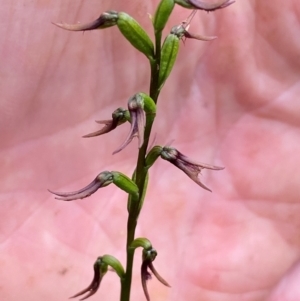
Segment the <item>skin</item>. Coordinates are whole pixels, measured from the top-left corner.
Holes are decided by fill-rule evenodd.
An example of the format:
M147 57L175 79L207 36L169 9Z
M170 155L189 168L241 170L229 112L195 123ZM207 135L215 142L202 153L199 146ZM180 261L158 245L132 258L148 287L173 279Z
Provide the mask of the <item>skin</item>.
M299 188L300 118L299 95L300 51L299 30L300 10L296 0L252 1L245 0L213 13L198 12L189 29L192 34L215 35L219 38L211 42L188 40L181 46L178 61L159 99L155 144L165 145L169 143L191 159L226 167L223 171L203 170L201 179L213 192L204 191L173 165L160 159L151 171L149 189L136 234L149 238L158 252L154 267L173 288L166 288L154 278L147 284L151 300L240 301L299 301L300 257L300 204ZM156 1L62 1L1 1L1 90L0 223L0 294L3 300L64 300L88 286L93 277L93 264L98 256L111 253L124 263L124 248L126 233L126 194L112 186L105 187L87 199L70 202L57 201L46 189L63 192L77 190L88 184L103 170L118 170L130 175L134 167L137 150L137 139L114 157L111 153L119 147L129 131L127 124L105 136L83 139L82 135L100 129L94 120L109 119L113 110L127 104L127 99L137 92L148 90L149 68L143 55L134 50L115 28L83 33L73 33L56 28L50 22L88 22L94 20L105 10L113 9L131 14L149 31L151 26L146 13L154 13ZM115 273L109 272L103 280L99 292L90 300L118 300L119 284ZM137 250L131 300L144 300L140 279L141 251ZM188 17L189 11L177 7L168 27L178 24Z

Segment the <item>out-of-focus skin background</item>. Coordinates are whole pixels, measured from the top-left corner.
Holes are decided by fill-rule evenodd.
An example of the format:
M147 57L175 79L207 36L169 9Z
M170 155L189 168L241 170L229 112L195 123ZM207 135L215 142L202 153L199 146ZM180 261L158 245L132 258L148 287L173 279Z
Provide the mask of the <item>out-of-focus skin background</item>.
M194 160L226 167L222 172L203 171L201 179L213 192L204 191L173 165L161 160L151 169L149 191L137 228L137 236L147 236L159 253L154 264L160 274L172 285L171 289L164 287L155 279L148 283L151 300L236 301L300 301L300 170L300 79L300 6L297 0L278 1L239 0L226 9L210 13L198 12L189 29L194 34L217 35L218 39L211 42L188 40L181 45L177 63L159 99L157 119L154 129L157 145L169 143ZM0 268L0 300L10 301L65 300L87 286L93 278L93 264L97 257L107 253L117 256L125 265L126 194L111 186L100 190L89 198L72 202L57 201L47 190L64 191L78 190L90 182L102 170L117 170L129 174L133 171L137 150L136 139L121 153L112 156L112 152L119 147L129 130L128 124L105 136L85 140L81 136L101 128L93 120L109 119L113 110L121 106L126 107L128 98L138 91L149 91L149 66L144 56L131 47L116 28L82 33L72 33L55 27L51 22L82 23L94 20L104 11L111 9L130 13L152 34L148 13L153 14L158 1L11 0L2 1L0 11L0 117ZM111 272L105 276L98 293L89 300L113 301L119 299L119 282L115 273ZM137 251L131 300L144 300L140 279L141 253ZM167 28L181 23L191 12L177 6Z

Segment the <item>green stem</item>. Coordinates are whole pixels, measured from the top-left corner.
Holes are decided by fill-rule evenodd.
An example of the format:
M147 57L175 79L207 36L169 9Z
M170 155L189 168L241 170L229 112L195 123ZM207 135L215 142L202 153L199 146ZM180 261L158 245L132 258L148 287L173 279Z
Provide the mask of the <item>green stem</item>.
M126 264L126 271L124 279L122 279L121 284L121 292L120 301L130 301L130 295L132 276L132 271L134 256L134 250L130 249L129 247L135 237L135 231L140 210L140 204L143 200L143 195L144 194L140 193L139 199L131 202L130 210L127 223L127 236L126 249L127 253ZM151 120L146 123L144 135L144 142L142 146L139 151L138 156L135 175L136 183L141 193L144 189L147 172L145 168L145 159L152 127L154 120L148 119ZM161 39L162 33L158 31L155 35L156 54L154 60L150 62L151 70L150 96L156 104L159 96L158 81L159 70L161 53Z

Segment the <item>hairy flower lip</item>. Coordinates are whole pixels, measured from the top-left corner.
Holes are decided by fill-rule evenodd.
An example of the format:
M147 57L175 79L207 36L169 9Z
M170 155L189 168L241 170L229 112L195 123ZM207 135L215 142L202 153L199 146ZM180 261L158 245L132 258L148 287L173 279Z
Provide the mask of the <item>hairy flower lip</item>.
M118 17L118 12L114 11L109 11L102 13L99 18L94 21L87 23L83 24L77 23L79 24L75 24L57 23L53 22L51 23L63 29L71 31L87 31L96 29L109 27L115 25Z
M96 192L99 188L104 187L112 183L112 177L110 172L106 171L101 173L92 181L92 182L83 188L79 190L71 192L55 192L51 190L48 189L49 192L56 195L55 199L66 201L70 201L85 198Z
M202 188L211 192L211 190L201 182L198 176L201 172L202 169L218 170L222 170L225 168L223 167L222 167L196 162L190 159L181 153L176 149L171 147L165 147L162 149L161 156L162 158L168 161L180 169L191 179Z

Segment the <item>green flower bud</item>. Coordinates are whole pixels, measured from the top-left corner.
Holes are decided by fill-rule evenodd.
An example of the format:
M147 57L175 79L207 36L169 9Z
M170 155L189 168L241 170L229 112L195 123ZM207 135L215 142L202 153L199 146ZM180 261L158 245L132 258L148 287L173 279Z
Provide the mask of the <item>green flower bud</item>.
M163 147L159 146L154 146L149 152L146 157L145 162L145 168L149 169L154 163L161 154Z
M145 54L149 59L153 59L154 55L154 47L152 42L150 38L143 28L141 27L137 21L127 14L121 11L118 15L117 25L119 29L125 38L137 49L141 52Z
M124 278L125 274L124 268L123 267L119 260L114 257L110 255L103 255L101 258L102 262L114 269L120 278L120 279Z
M131 195L135 198L138 198L139 196L139 191L137 186L130 178L125 175L121 173L116 171L112 171L111 173L113 178L113 180L112 180L115 185L124 191Z
M178 53L179 47L179 43L180 39L176 35L172 34L169 34L166 38L163 44L161 54L161 61L159 73L159 89L161 89L169 75L173 67Z
M130 244L130 248L133 249L135 249L139 247L141 247L145 250L149 250L152 249L152 245L150 241L146 238L137 238Z
M175 5L175 4L174 0L161 0L161 1L158 6L155 14L153 23L155 31L158 32L162 31L164 28L170 16Z

